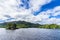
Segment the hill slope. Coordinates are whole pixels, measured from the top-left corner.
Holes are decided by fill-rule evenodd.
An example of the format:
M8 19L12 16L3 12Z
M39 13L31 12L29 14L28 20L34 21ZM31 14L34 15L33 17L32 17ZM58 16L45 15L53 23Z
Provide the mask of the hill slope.
M60 29L60 25L52 24L44 24L46 25L36 24L32 23L23 21L15 21L11 22L7 22L3 23L0 24L0 28L5 28L9 26L10 23L12 25L14 22L17 26L17 28L41 28L54 29Z

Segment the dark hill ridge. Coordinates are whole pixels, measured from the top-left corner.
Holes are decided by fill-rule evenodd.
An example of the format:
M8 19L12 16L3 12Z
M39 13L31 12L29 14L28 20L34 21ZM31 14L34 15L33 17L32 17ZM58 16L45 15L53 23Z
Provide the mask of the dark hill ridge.
M14 21L12 22L8 22L2 23L0 24L0 28L6 28L13 25L15 23L17 28L41 28L54 29L60 29L60 25L54 24L43 24L45 25L33 23L22 21Z
M3 26L8 26L6 25L10 23L11 24L16 23L17 26L21 26L18 28L22 27L20 28L35 28L39 25L41 24L36 24L28 22L22 21L11 21L13 22L9 22L1 23L0 25Z

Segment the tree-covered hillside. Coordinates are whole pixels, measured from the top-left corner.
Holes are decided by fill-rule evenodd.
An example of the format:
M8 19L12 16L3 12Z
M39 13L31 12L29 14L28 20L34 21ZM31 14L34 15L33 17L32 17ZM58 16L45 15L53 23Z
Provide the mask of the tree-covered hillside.
M60 29L60 25L54 24L44 24L46 25L36 24L32 23L23 21L15 21L11 22L7 22L0 24L0 28L6 28L13 25L13 23L15 23L18 29L19 28L41 28L54 29Z

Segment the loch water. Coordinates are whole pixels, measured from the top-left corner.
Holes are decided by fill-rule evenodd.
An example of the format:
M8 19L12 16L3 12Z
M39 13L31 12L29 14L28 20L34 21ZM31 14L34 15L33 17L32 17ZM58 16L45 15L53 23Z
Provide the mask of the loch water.
M0 28L0 40L60 40L60 29L46 29L34 28L22 28L14 30L8 30L4 28Z

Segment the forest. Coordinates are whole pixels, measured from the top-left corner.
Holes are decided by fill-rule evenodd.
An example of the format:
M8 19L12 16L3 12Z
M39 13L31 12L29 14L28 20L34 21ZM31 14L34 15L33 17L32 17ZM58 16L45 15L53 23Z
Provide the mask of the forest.
M11 22L7 22L3 23L0 24L0 28L7 28L11 26L11 28L14 23L15 23L17 28L40 28L53 29L60 29L60 25L54 24L43 24L45 25L40 24L36 24L28 22L22 21L15 21Z

